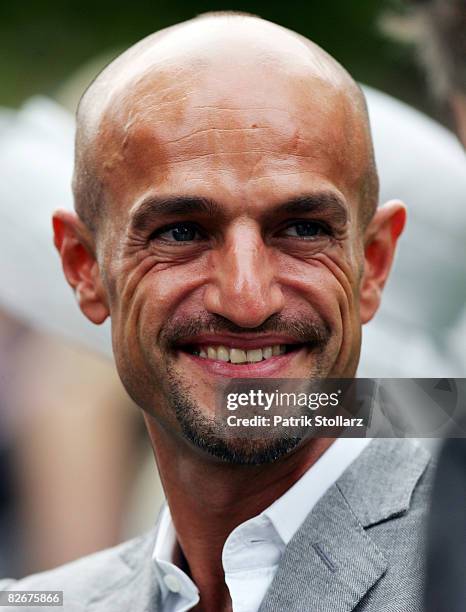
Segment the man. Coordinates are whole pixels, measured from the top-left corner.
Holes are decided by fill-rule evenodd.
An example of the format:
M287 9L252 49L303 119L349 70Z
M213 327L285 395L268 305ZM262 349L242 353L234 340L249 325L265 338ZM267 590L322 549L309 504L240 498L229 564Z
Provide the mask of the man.
M419 548L426 509L430 468L427 453L402 441L375 441L283 436L278 430L270 437L229 437L214 402L221 382L233 378L354 377L360 350L361 326L375 314L405 219L404 205L394 200L376 210L378 189L367 115L362 92L343 68L316 45L292 32L258 18L241 14L209 14L145 38L109 65L86 91L79 108L74 189L77 215L61 210L54 217L55 238L66 276L86 317L98 325L111 316L113 347L120 376L130 395L142 409L168 502L153 533L114 549L23 581L0 584L3 589L63 589L66 610L276 610L418 610L421 599L422 556Z

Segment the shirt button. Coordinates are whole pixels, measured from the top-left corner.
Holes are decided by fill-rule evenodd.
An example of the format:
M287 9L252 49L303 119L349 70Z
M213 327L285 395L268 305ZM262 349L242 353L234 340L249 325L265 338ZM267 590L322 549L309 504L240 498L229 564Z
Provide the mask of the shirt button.
M181 588L181 586L180 582L176 576L172 574L168 574L164 575L163 579L167 587L171 592L176 593L180 592Z

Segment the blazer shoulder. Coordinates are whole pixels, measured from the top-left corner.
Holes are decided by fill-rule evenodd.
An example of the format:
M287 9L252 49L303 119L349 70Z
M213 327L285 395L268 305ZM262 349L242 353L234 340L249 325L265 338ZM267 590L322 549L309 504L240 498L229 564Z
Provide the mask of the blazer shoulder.
M37 591L63 591L64 595L65 609L70 612L80 612L86 610L86 602L125 580L130 578L133 573L137 557L152 539L150 532L118 545L81 558L77 560L47 571L31 575L18 580L6 579L0 580L0 590ZM49 608L53 611L57 608Z

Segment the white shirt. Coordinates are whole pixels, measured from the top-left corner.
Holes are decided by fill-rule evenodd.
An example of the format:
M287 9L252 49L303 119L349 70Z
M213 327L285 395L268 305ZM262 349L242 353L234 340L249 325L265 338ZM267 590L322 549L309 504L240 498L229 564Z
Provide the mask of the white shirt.
M371 439L354 439L338 438L292 487L260 514L242 523L232 531L225 542L222 554L222 562L234 612L257 612L268 588L274 577L286 546L317 502L369 443ZM185 612L199 603L199 591L189 576L175 564L177 546L176 535L168 507L165 503L161 511L153 557L161 588L163 612Z

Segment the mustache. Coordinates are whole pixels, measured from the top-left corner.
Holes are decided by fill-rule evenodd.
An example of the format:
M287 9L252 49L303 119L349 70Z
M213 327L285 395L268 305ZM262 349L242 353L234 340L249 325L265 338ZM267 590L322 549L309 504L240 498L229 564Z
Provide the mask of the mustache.
M228 319L218 314L203 313L188 319L184 318L181 320L169 319L160 332L160 342L164 348L170 350L180 345L185 338L205 334L220 334L226 332L238 335L255 333L259 335L269 333L280 333L292 337L299 343L311 344L315 349L321 349L327 344L331 336L331 330L327 323L315 317L307 316L296 316L282 315L277 313L272 315L259 326L252 328L245 328L237 325Z

